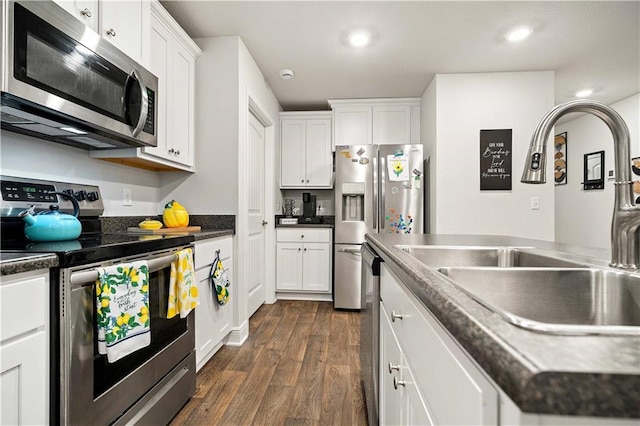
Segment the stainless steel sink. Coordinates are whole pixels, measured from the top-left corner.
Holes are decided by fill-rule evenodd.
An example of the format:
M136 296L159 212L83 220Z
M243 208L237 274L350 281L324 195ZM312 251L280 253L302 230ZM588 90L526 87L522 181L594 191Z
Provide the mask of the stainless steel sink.
M425 265L433 267L471 267L475 266L490 267L553 267L570 268L587 267L585 264L542 254L537 249L518 247L488 247L466 246L406 246L395 246L407 253Z
M630 273L598 268L584 269L540 268L463 268L450 267L437 269L448 277L449 281L486 307L516 325L536 331L557 334L607 334L640 335L640 274Z

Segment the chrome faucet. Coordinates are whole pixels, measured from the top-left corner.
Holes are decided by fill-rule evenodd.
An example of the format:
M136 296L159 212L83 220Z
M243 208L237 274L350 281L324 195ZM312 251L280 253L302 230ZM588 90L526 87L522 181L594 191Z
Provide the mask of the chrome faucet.
M575 112L583 112L592 114L604 121L611 131L613 136L616 176L614 209L611 230L611 266L623 269L638 269L640 264L639 235L638 230L640 226L640 205L633 205L630 154L630 138L628 128L621 116L614 110L608 106L597 101L584 99L566 102L555 107L545 115L538 125L532 137L528 154L521 180L524 183L545 183L545 167L546 147L551 129L559 118L568 113Z

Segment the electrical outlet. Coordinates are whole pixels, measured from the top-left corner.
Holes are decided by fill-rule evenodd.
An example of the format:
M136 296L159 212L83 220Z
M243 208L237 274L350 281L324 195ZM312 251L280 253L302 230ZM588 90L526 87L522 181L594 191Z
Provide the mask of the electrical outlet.
M133 204L132 193L132 189L130 188L123 188L122 193L122 205L125 206L132 206Z
M530 202L530 206L531 210L539 210L540 208L540 206L539 197L531 197Z

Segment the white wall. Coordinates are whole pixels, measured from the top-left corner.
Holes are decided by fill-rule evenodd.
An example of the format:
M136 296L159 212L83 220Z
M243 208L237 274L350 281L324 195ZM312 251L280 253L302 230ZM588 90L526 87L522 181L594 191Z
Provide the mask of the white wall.
M426 117L423 113L422 137L431 155L431 174L435 173L433 197L437 197L437 204L430 207L433 222L430 233L449 234L499 234L550 240L554 240L554 198L553 185L526 185L519 182L531 135L540 119L554 104L554 75L552 71L536 72L460 74L437 75L423 96L423 104L429 109ZM479 132L484 129L513 129L512 191L480 191L479 168ZM540 201L540 210L530 210L530 198L536 196ZM433 131L435 121L435 146Z
M592 115L580 114L576 119L555 127L555 135L567 131L567 184L555 186L555 227L556 241L590 247L610 249L611 225L614 201L614 180L607 179L607 171L614 169L613 139L610 130L603 121ZM640 156L640 93L610 105L624 118L630 132L630 144L631 158ZM584 191L581 184L583 180L583 154L605 150L605 189ZM640 180L639 176L632 176L632 180Z
M150 216L160 214L163 209L158 205L160 178L158 173L117 164L89 157L88 151L3 130L0 133L0 173L4 175L76 183L99 185L105 207L104 216ZM133 206L122 206L122 191L124 187L133 189Z

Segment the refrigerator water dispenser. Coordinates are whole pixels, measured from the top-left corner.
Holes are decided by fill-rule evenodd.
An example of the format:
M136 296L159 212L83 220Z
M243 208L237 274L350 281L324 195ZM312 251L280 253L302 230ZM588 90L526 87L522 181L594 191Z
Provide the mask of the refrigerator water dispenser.
M346 182L341 184L342 200L342 217L344 221L364 221L364 210L365 182Z

